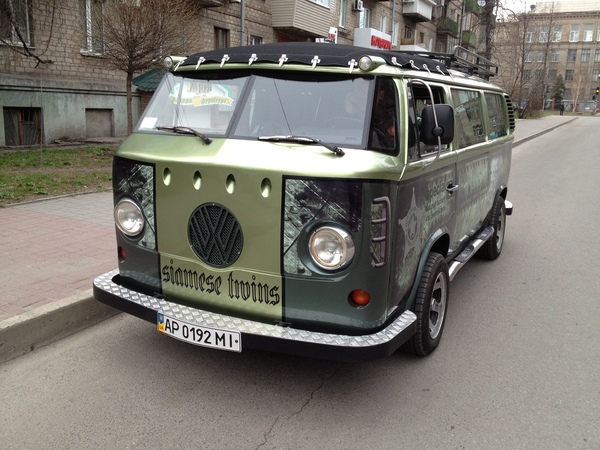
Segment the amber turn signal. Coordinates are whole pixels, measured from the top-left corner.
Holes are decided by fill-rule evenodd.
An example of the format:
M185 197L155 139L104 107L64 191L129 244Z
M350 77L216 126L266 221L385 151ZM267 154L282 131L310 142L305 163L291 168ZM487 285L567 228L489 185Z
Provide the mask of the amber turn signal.
M370 293L364 290L360 289L355 289L357 290L353 290L350 294L350 299L351 301L354 305L363 307L365 306L370 302L371 298Z

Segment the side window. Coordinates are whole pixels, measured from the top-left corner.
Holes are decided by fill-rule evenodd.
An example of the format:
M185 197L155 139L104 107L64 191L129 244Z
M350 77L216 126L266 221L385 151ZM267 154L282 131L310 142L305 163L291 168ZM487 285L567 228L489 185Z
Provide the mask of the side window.
M507 131L504 110L503 106L505 101L501 95L497 94L486 93L485 96L489 125L488 138L493 139L507 135Z
M484 141L485 137L483 128L482 117L480 93L475 91L452 89L452 97L454 105L455 117L455 139L457 140L459 148L467 147Z
M423 109L427 106L432 104L432 99L427 88L421 84L415 83L408 89L409 111L409 152L410 158L414 160L419 158L424 155L428 155L438 151L438 145L425 145L420 138L420 132L421 116ZM434 104L448 103L444 101L444 93L441 87L431 86ZM411 129L415 130L416 127L416 137L410 135ZM442 147L442 152L450 147L444 144ZM413 126L413 120L416 126Z
M369 148L388 153L395 153L398 147L397 93L393 80L389 78L378 78L376 84L371 122L371 126L369 138Z

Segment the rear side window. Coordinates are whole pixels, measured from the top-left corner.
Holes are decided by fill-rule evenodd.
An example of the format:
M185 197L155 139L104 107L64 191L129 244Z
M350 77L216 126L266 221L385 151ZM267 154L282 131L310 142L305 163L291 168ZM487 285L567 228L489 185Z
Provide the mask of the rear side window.
M480 93L475 91L452 89L452 97L454 105L455 115L455 139L457 140L459 148L467 147L485 141L482 117L482 110Z
M485 95L489 125L488 136L491 139L495 139L507 135L507 130L504 109L503 107L504 103L503 95L487 93Z

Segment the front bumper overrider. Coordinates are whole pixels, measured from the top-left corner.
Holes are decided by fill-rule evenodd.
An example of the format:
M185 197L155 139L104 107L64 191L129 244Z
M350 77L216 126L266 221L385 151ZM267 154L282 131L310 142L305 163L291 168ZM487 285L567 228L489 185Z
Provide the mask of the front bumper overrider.
M384 328L375 333L366 335L352 335L330 334L258 322L194 308L171 302L165 299L144 294L127 288L119 284L119 270L113 270L95 278L93 289L94 297L99 301L152 323L157 323L157 314L161 313L197 326L239 332L242 336L242 348L252 348L319 358L347 361L364 361L388 356L395 351L416 332L416 315L410 311L405 311Z

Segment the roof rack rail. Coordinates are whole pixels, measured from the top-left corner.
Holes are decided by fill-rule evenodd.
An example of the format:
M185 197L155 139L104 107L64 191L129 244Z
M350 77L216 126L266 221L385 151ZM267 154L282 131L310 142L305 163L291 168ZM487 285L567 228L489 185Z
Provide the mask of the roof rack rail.
M437 60L444 63L448 69L452 69L488 80L489 78L498 74L499 66L484 57L464 48L460 46L454 46L454 53L427 52L409 51L402 51L402 53L416 55L426 58Z
M491 77L497 75L498 73L499 66L486 58L460 46L455 46L452 62L452 68L459 70L465 71L470 74L478 76L487 80Z

